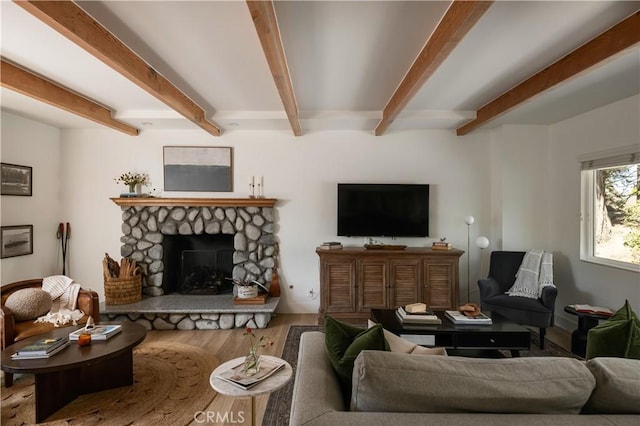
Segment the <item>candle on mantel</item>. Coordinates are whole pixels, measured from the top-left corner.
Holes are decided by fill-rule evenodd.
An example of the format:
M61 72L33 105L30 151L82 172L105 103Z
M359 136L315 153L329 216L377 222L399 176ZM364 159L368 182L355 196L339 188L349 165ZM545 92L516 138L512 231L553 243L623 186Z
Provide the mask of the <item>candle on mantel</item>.
M251 198L255 197L255 178L253 175L249 177L249 197Z

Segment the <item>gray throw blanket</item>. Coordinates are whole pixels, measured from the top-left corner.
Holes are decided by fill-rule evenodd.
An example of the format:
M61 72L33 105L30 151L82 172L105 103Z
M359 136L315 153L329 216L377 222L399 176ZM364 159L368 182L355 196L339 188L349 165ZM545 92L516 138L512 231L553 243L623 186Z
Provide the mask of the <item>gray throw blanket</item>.
M506 294L510 296L518 296L532 298L537 298L541 297L543 288L549 286L555 286L553 280L553 257L552 253L541 250L533 250L527 252L524 257L521 265L516 275L516 279L513 285Z

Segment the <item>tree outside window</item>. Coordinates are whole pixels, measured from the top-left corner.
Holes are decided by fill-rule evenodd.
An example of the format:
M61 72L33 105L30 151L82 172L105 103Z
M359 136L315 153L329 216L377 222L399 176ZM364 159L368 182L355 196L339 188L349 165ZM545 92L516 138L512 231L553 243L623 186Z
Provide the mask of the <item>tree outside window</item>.
M594 186L593 205L593 256L599 258L638 265L640 265L640 169L637 164L628 164L615 167L592 169Z

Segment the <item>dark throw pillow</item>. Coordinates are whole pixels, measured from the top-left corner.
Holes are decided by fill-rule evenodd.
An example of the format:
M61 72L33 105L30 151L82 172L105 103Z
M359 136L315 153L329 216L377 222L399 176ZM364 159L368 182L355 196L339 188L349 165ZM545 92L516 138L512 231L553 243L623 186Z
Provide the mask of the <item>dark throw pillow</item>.
M367 329L355 327L337 320L329 316L325 315L324 319L325 331L325 340L326 350L331 363L340 381L345 401L348 407L351 394L351 385L354 363L356 358L362 350L372 350L389 351L389 346L384 336L384 330L379 324Z
M614 357L640 359L640 321L631 308L627 299L624 306L617 311L609 320L589 330L587 342L586 359L591 359L597 357Z

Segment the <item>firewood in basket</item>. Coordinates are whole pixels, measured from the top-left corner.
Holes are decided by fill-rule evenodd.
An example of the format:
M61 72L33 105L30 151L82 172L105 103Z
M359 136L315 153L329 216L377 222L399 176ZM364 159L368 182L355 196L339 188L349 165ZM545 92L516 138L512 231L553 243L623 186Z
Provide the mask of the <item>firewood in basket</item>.
M109 273L108 277L115 278L119 277L120 269L120 267L118 263L107 254L109 253L105 253L104 263L105 261L107 264L107 268Z

